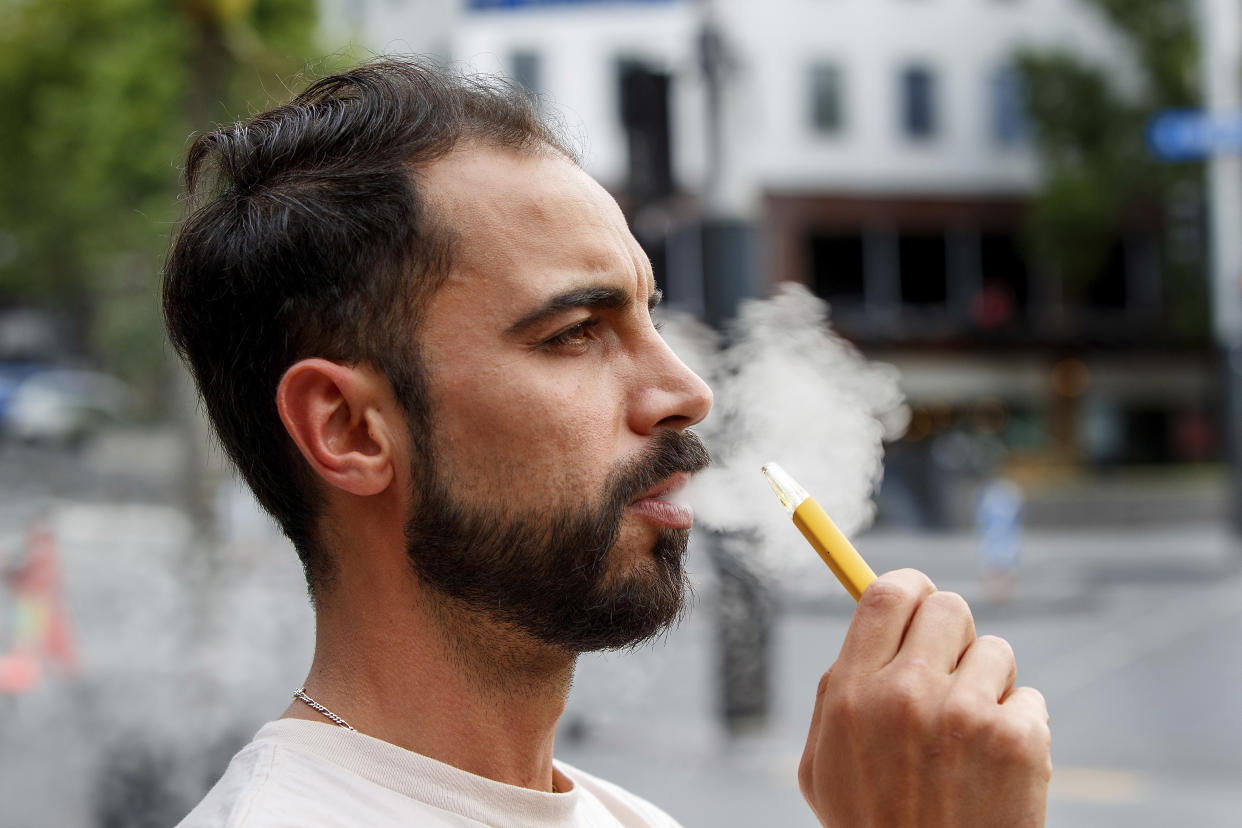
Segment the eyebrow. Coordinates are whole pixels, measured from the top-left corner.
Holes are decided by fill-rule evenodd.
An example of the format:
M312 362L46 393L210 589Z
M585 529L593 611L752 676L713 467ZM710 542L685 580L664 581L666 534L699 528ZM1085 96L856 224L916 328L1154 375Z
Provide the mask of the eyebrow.
M617 309L629 304L632 298L630 293L624 289L612 287L587 287L570 290L552 297L537 308L524 315L509 327L506 332L509 336L518 336L568 310L579 308L606 309ZM657 288L651 292L648 302L649 310L654 309L663 298L663 292Z

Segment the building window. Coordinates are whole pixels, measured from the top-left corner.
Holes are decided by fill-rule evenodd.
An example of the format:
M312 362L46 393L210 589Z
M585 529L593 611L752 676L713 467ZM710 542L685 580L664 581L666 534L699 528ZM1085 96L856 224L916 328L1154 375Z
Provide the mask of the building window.
M537 51L529 50L516 50L510 56L510 71L512 80L532 94L539 94L541 90L541 58Z
M1110 244L1103 262L1086 286L1085 296L1088 307L1094 310L1107 312L1124 310L1128 304L1127 253L1125 237L1119 237Z
M947 268L947 247L945 234L941 232L901 232L898 238L898 247L901 301L903 305L926 306L946 304L948 295Z
M980 249L981 287L971 300L970 311L972 319L982 328L993 329L1001 328L1024 315L1028 304L1028 267L1024 251L1018 238L1013 232L996 231L981 233L979 241Z
M816 294L829 302L835 308L859 308L863 306L865 297L864 239L859 231L825 231L811 233L808 239L809 246L811 287Z
M831 134L840 132L844 125L844 97L842 70L838 65L827 63L821 63L810 66L810 106L811 124L814 131L820 134Z
M909 66L902 70L900 77L901 93L901 115L904 134L911 138L924 139L933 137L937 131L936 106L936 79L931 69L925 66Z
M1029 135L1029 123L1027 119L1023 80L1021 72L1014 66L1005 66L995 72L990 79L990 95L991 129L993 140L1001 146L1012 146L1025 142Z
M672 77L669 73L630 59L621 59L617 64L620 121L625 133L628 152L628 167L625 189L631 200L639 205L666 197L673 193L671 99Z

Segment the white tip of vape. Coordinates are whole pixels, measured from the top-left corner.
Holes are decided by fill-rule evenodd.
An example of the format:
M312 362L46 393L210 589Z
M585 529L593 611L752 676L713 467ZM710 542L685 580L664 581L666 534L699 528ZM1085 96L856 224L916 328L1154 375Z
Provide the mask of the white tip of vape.
M786 472L777 463L766 463L761 469L770 486L788 512L792 514L802 502L809 498L809 493L803 488Z

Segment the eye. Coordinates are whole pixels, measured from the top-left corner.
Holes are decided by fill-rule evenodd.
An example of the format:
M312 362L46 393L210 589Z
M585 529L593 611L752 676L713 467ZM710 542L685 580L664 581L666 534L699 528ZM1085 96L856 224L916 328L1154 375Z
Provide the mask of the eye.
M592 337L590 332L601 320L597 317L590 317L579 322L553 336L541 343L541 347L546 349L569 348L578 348L585 347Z

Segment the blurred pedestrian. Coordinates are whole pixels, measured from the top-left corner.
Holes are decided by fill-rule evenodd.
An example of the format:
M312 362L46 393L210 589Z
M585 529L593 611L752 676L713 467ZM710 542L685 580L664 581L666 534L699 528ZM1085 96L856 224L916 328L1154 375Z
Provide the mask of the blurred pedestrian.
M13 638L11 650L0 658L0 693L17 695L33 691L41 681L43 662L51 663L66 675L77 675L78 663L63 595L56 539L49 517L41 516L28 524L22 560L3 571L4 583L13 596Z
M975 514L980 546L980 570L981 584L986 598L993 604L1005 604L1012 600L1016 588L1017 570L1021 555L1022 521L1024 498L1021 487L1014 481L995 476L982 487L976 499Z

